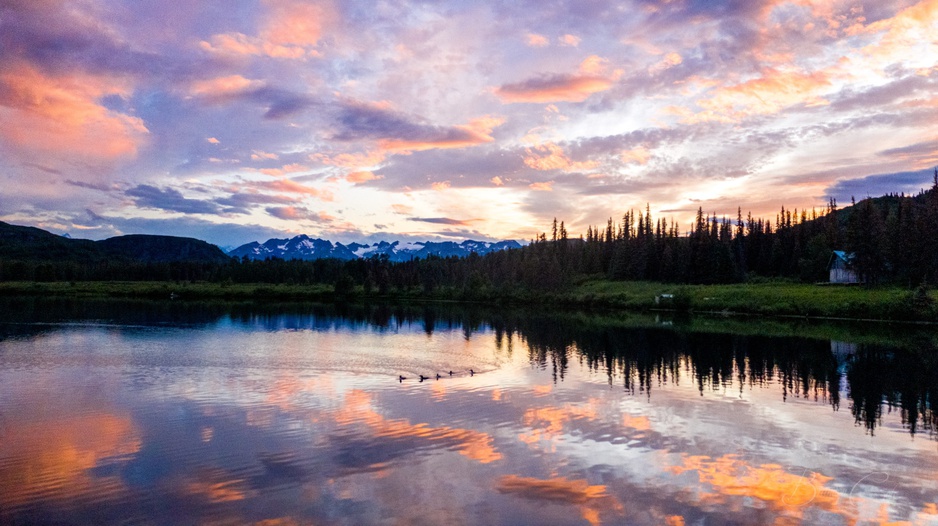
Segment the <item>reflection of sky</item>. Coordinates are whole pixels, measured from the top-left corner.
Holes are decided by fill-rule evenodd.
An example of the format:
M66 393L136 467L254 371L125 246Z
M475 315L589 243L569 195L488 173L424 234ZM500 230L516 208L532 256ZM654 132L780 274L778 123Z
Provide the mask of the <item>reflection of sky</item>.
M783 395L779 384L705 387L702 392L684 362L680 379L655 384L652 393L633 394L571 356L564 380L555 383L551 365L532 364L523 340L496 342L493 331L484 327L467 339L461 326L439 327L428 336L422 323L393 322L381 328L308 317L221 320L198 327L67 325L35 335L0 342L0 515L43 522L66 514L78 521L122 521L157 516L164 522L252 522L370 524L396 519L408 524L691 524L699 522L850 524L906 520L913 524L938 523L938 447L926 436L909 437L894 414L886 414L878 434L870 436L845 408L835 411L823 397ZM417 374L444 376L420 383Z

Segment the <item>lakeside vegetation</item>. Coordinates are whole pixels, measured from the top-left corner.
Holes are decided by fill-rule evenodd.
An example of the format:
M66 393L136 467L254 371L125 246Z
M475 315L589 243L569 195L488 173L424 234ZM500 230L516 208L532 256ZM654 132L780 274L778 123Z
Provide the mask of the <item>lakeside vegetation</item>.
M0 295L89 298L144 298L164 300L278 301L353 302L468 302L497 305L561 307L601 310L662 311L748 315L928 322L938 322L938 294L922 289L910 291L900 287L866 287L826 286L778 281L738 284L703 285L680 285L651 282L626 282L603 280L587 280L557 292L514 289L500 290L488 287L471 290L441 287L429 293L419 287L382 293L359 286L339 291L333 285L258 284L163 282L0 282Z

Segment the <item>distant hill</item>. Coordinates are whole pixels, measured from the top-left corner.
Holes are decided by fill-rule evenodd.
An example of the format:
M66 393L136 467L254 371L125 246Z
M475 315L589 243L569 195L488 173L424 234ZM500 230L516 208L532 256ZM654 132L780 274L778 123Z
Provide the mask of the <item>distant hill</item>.
M125 235L96 242L106 253L119 257L123 257L135 260L150 262L194 261L207 262L224 262L230 259L220 248L201 240L189 238L155 235Z
M37 228L13 225L0 221L0 259L27 261L74 261L83 263L108 260L133 261L149 263L182 261L199 262L223 262L230 259L221 249L204 241L191 238L149 235L131 235L115 237L101 241L74 239L54 234Z
M305 234L288 239L270 239L262 244L257 242L248 243L228 252L229 256L259 260L270 258L305 260L332 258L343 260L351 260L386 255L390 261L406 261L425 258L432 255L442 257L465 257L472 253L482 255L492 252L514 248L521 248L521 244L512 240L493 243L469 240L460 243L452 242L425 242L407 243L382 241L372 244L351 243L347 245L320 239L313 239Z

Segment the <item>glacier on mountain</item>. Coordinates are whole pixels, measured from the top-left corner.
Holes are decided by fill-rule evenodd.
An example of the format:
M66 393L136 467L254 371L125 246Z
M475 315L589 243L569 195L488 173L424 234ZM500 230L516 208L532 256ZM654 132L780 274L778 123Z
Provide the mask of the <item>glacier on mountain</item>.
M346 260L385 256L391 261L400 262L432 256L445 257L465 257L472 253L482 255L492 252L509 249L520 248L521 244L513 240L494 242L467 240L459 243L450 241L440 242L429 241L421 242L380 241L372 244L355 243L343 244L321 239L313 239L306 235L301 235L288 239L271 239L263 243L255 242L247 243L228 252L230 256L255 260L261 260L270 258L308 260L331 258Z

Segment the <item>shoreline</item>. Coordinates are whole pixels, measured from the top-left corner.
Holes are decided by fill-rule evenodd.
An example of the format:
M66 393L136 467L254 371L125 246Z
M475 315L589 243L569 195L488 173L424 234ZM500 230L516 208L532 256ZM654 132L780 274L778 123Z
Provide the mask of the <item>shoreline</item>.
M183 301L211 300L241 302L295 301L302 302L377 302L427 304L478 304L494 306L559 307L595 310L656 313L699 314L718 316L776 318L931 325L938 324L938 298L933 290L924 297L914 291L892 286L871 288L857 287L825 287L809 284L778 282L718 285L680 285L649 282L616 282L605 280L588 280L561 291L548 292L527 290L494 291L490 289L466 290L438 289L429 293L416 289L385 294L367 293L360 287L345 295L337 295L333 286L324 284L302 285L250 283L244 284L197 282L0 282L0 295L82 298L130 298Z

